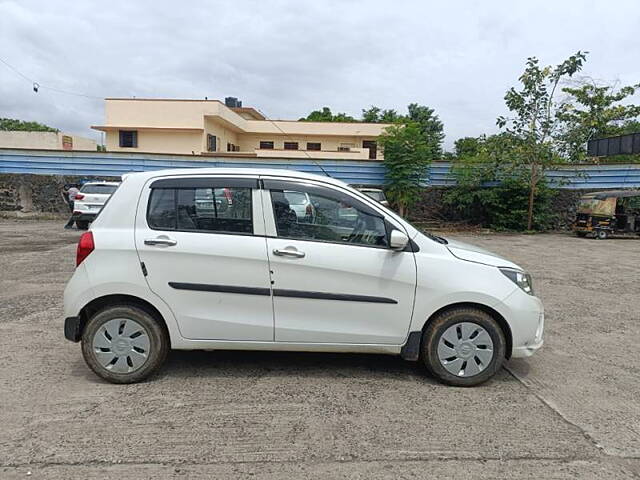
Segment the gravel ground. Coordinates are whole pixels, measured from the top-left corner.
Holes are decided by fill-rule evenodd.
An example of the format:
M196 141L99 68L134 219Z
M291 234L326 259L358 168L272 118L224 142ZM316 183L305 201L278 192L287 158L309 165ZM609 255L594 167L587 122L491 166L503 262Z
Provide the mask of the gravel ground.
M509 258L530 270L547 311L546 346L530 360L512 360L496 378L479 388L460 389L439 385L409 362L387 356L251 352L172 352L161 374L143 385L116 386L100 381L84 365L78 345L65 341L62 335L62 290L73 269L77 231L63 231L59 222L1 220L0 233L0 478L244 478L417 478L640 478L640 314L640 240L619 238L602 242L565 235L456 235L458 239L481 245Z

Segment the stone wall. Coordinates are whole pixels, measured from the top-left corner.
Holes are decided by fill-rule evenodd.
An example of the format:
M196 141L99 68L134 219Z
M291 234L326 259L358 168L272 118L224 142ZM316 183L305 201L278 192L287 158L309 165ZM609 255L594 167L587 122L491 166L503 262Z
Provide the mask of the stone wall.
M30 212L67 214L69 210L61 195L64 185L68 183L78 183L87 177L71 176L49 175L15 174L0 174L0 211L29 213ZM120 179L107 177L92 177L91 180L113 180L117 181Z
M63 185L67 183L78 183L87 177L50 175L12 174L0 174L0 211L57 213L64 214L68 213L68 209L61 195ZM451 208L446 206L442 200L447 188L437 187L423 190L421 201L410 211L410 220L418 222L463 222L474 226L473 219L463 218ZM558 190L552 204L553 210L557 215L557 219L554 225L555 229L569 229L574 220L578 200L587 190L564 190ZM96 177L91 179L119 181L117 177Z
M469 225L476 225L479 223L473 219L464 217L443 202L443 198L448 189L443 187L436 187L432 188L426 188L422 193L421 200L411 210L409 220L422 223L440 222L444 223L453 222L465 223ZM551 203L551 209L555 213L556 218L553 224L553 228L559 230L565 230L570 229L575 219L578 202L581 196L586 193L595 190L580 190L558 189Z

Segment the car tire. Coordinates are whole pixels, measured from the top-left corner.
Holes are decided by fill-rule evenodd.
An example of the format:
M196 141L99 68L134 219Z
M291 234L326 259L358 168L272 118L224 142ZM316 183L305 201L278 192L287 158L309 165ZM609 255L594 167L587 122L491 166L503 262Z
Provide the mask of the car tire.
M506 343L504 334L501 328L492 316L479 309L462 307L448 310L440 314L430 322L423 335L421 350L421 359L428 371L441 382L454 386L469 387L481 384L491 378L501 367L505 358Z
M598 230L596 233L596 234L595 238L601 240L605 240L608 238L609 234L610 233L606 230Z
M157 371L164 362L169 350L169 340L166 331L156 318L140 307L121 305L108 307L96 313L88 320L82 335L82 351L85 361L92 371L100 377L112 383L125 384L142 381Z
M85 230L87 230L89 227L89 223L88 221L84 221L78 220L77 222L76 220L76 224L78 228L78 229Z

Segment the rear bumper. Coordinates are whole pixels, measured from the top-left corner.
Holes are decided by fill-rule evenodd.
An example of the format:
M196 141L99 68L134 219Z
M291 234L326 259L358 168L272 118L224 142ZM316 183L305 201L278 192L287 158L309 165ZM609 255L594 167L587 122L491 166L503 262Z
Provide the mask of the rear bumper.
M79 342L81 335L81 321L80 317L66 317L64 323L64 334L66 339L75 342Z

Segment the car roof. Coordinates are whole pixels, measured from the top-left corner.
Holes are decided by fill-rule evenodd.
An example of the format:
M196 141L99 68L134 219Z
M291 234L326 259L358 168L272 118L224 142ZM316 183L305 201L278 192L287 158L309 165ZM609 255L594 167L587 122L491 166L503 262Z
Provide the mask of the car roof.
M236 168L227 168L210 167L206 168L193 168L171 169L158 170L143 172L128 173L123 175L123 179L133 175L139 178L152 178L162 176L203 175L256 176L268 176L289 177L297 179L303 179L321 181L335 185L346 186L348 185L344 182L329 176L325 176L308 173L296 170L286 169Z

